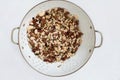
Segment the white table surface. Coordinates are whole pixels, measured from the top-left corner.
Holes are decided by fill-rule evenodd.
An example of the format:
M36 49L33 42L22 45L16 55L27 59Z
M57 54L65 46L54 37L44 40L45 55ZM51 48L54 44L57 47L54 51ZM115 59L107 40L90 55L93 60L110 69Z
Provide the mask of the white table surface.
M11 41L10 36L11 38L11 30L15 27L19 26L20 23L23 17L27 12L30 9L35 5L45 0L1 0L0 3L0 80L120 80L120 0L71 0L69 1L73 2L78 5L86 11L91 18L94 24L96 30L98 30L102 32L104 39L104 41L102 47L99 48L94 50L94 53L91 58L88 62L82 69L71 75L63 77L50 77L42 75L35 71L30 67L29 66L22 57L19 50L18 46L13 44Z

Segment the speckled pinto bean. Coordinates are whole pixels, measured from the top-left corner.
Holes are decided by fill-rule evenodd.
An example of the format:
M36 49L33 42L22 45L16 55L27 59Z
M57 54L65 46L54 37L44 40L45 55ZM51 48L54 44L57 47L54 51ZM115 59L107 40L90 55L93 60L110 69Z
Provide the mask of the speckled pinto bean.
M75 15L70 14L70 12L63 8L57 7L55 8L54 8L47 10L43 12L41 12L34 17L32 19L29 24L27 28L27 34L28 42L32 52L42 60L46 62L52 63L55 62L66 61L64 60L68 59L74 55L75 55L76 52L82 41L82 37L83 33L80 31L79 26L79 21Z

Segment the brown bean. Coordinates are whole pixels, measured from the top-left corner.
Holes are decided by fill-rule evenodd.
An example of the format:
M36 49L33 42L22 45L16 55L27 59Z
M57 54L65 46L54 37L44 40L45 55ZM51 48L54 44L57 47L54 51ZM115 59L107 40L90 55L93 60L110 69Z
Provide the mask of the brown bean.
M64 8L57 7L59 8L56 10L63 12L64 12Z
M77 33L76 38L78 38L82 36L84 34L82 32L78 32L78 35Z
M46 21L47 20L43 19L41 21L41 26L44 27L44 24L45 26Z
M65 61L67 59L67 55L63 55L65 56L62 56L61 60Z

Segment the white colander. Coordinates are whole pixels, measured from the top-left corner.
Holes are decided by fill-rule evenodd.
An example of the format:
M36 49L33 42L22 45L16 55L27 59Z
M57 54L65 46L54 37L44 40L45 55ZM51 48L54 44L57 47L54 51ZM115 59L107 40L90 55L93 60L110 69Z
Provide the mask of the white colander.
M12 30L12 34L11 38L12 42L18 45L19 45L20 50L23 57L26 61L32 68L40 73L50 76L64 76L72 73L77 71L78 70L87 63L87 62L91 56L93 52L94 48L97 48L101 46L102 44L103 39L102 34L98 31L95 30L93 25L92 22L87 14L78 6L73 3L68 1L58 0L48 0L50 1L45 1L41 3L38 4L28 11L28 12L24 17L19 27L15 28ZM59 62L53 63L47 63L42 61L41 59L34 55L34 53L33 53L28 45L27 36L27 28L29 24L29 22L32 18L32 17L36 16L39 12L44 11L55 7L61 7L66 9L72 14L73 14L77 15L80 22L80 24L79 26L84 35L82 37L82 41L81 45L78 49L75 55L69 59L65 60L63 63ZM100 34L101 36L101 43L97 46L95 46L96 38L96 32ZM18 30L18 42L15 42L13 38L13 35L15 30Z

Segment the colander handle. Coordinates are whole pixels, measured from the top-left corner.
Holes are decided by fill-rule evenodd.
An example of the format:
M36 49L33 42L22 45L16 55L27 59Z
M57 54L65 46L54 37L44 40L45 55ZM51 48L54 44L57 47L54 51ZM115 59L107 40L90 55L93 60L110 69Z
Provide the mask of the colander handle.
M15 30L19 30L19 27L16 27L15 29L14 27L11 33L11 39L12 43L13 43L17 45L19 44L19 43L15 41L13 35Z
M100 45L95 45L95 48L98 48L102 46L103 40L103 36L101 32L97 30L95 30L95 32L100 34L101 38L101 40L99 44Z

